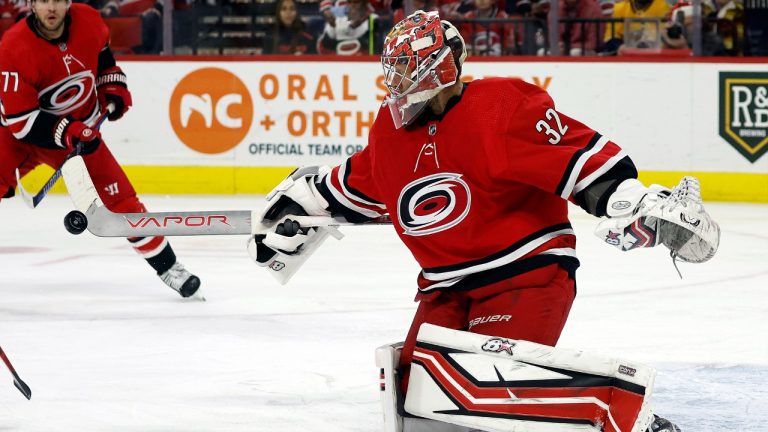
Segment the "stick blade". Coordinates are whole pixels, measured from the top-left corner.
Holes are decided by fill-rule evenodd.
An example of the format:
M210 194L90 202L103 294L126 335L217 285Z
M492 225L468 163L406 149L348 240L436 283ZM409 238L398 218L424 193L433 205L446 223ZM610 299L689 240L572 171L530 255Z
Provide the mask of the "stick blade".
M34 203L34 199L24 188L21 181L20 174L20 170L16 169L15 173L17 181L17 189L20 196L27 206L31 208L35 208L36 204Z
M29 400L31 400L31 396L32 396L31 390L28 385L18 378L14 378L14 384L17 389Z

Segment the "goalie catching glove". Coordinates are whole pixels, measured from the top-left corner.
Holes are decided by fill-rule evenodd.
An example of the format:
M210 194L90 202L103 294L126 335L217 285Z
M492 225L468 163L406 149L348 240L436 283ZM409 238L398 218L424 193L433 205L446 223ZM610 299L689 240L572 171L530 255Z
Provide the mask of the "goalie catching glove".
M684 177L674 189L670 190L658 185L651 185L648 189L636 179L625 180L609 198L607 212L609 218L599 223L595 234L606 242L624 251L663 244L670 249L673 259L691 263L705 262L714 256L719 245L720 229L717 223L706 213L702 203L699 181L693 177Z

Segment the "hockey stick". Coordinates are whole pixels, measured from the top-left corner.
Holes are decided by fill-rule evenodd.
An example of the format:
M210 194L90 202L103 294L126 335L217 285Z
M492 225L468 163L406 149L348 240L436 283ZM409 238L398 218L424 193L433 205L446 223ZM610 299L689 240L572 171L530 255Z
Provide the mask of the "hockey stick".
M20 390L23 395L29 400L31 399L31 390L27 384L21 379L4 352L0 346L0 356L5 364L12 374L14 378L14 384L16 388Z
M59 167L46 182L38 193L32 196L23 188L20 177L20 172L18 168L16 170L17 187L20 195L29 208L36 208L39 204L52 188L61 176L61 167ZM106 119L115 109L115 105L111 103L108 106L106 112L99 116L95 124L94 128L98 130ZM82 144L78 142L72 152L68 154L62 166L69 159L80 154L82 150Z
M257 226L252 222L260 217L259 211L243 210L119 213L114 213L106 208L99 197L84 163L82 157L73 157L64 164L62 171L66 185L77 210L69 213L65 219L65 225L72 234L80 234L86 229L96 236L105 237L189 236L204 235L248 235L266 233L280 221L267 225L257 222ZM355 225L342 218L336 218L320 216L286 216L296 221L303 227L333 227ZM387 216L364 223L364 225L390 224L391 220Z

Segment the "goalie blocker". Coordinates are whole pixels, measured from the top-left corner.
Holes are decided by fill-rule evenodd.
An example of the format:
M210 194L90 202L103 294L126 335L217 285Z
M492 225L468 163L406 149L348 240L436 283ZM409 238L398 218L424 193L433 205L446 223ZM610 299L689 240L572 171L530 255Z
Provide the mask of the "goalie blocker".
M493 432L645 432L654 418L648 402L655 377L655 370L647 366L623 360L542 345L525 341L482 335L425 324L419 330L405 401L399 393L399 378L396 372L401 344L387 345L377 349L376 359L381 375L381 400L384 413L384 432L466 432L479 430Z

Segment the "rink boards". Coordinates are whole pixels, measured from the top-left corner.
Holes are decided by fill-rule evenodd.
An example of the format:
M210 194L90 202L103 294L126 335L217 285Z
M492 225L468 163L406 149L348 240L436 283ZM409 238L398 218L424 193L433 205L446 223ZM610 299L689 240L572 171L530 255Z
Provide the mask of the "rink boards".
M198 194L266 193L297 165L336 164L366 145L367 134L385 95L380 66L376 58L339 62L337 57L306 61L281 58L252 59L187 57L165 61L144 58L122 61L134 99L134 107L121 121L103 126L102 135L141 193ZM668 61L660 62L643 58L630 61L544 61L538 58L525 58L514 61L470 59L465 66L465 80L494 76L516 76L545 89L554 97L558 110L585 123L620 144L636 162L643 180L673 186L684 173L701 177L705 200L768 202L768 90L768 75L764 63L742 60L733 63ZM24 180L33 190L50 173L39 169Z

